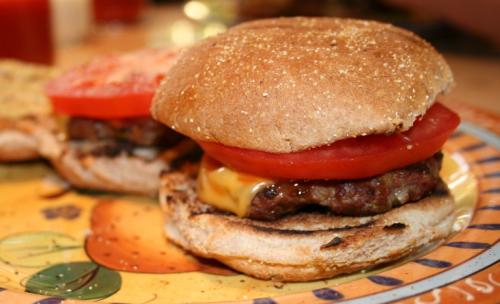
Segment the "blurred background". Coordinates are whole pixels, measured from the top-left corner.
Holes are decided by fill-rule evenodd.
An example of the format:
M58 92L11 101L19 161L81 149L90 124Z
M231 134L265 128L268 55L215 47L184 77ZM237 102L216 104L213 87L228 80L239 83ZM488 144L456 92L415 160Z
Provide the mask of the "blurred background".
M500 112L500 1L496 0L309 0L200 0L194 1L148 0L0 0L0 58L19 58L23 60L60 66L64 68L86 61L99 54L124 52L146 47L164 47L189 45L200 39L222 32L229 27L242 21L279 16L332 16L371 19L389 22L410 30L425 38L444 54L455 74L457 85L445 101L452 99L454 107L461 107L464 103L484 111L485 119Z

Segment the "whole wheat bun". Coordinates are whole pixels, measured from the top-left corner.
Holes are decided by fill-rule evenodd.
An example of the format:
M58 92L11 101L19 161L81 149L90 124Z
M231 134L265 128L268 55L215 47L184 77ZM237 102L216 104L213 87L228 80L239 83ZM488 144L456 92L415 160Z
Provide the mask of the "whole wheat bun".
M39 158L37 139L33 135L33 131L37 128L46 128L48 124L53 124L51 117L52 108L48 98L44 95L43 88L46 82L57 74L57 70L48 66L27 63L14 60L0 60L0 162L23 161Z
M18 119L4 118L0 118L0 162L9 162L26 161L36 159L40 157L39 148L39 142L37 134L47 132L55 127L55 121L49 116L33 116Z
M30 135L20 131L14 129L12 130L0 130L0 162L23 161L35 159L39 156L38 152L37 143L35 139Z
M20 119L29 116L50 116L52 112L52 107L49 99L44 93L44 86L49 80L58 75L59 71L49 66L34 64L13 60L0 60L0 119Z
M168 173L161 176L160 201L166 216L165 232L168 238L182 247L202 257L213 258L245 274L259 278L283 281L306 281L329 278L339 274L352 272L401 258L434 241L438 241L450 235L454 218L454 203L447 191L436 193L418 202L406 204L381 215L358 217L335 216L317 213L300 213L275 221L260 221L241 218L231 215L214 212L213 208L198 200L195 191L195 180L181 173Z
M220 35L202 41L184 52L165 78L156 95L152 107L152 116L174 129L196 140L217 142L230 146L273 152L291 152L328 144L341 139L377 133L390 133L409 129L417 117L425 113L439 94L447 90L453 82L451 71L442 56L427 42L408 31L384 23L336 18L309 18L298 17L260 20L241 24Z
M96 157L89 155L83 157L79 157L74 149L70 145L66 145L59 157L51 158L51 163L59 174L74 186L81 189L89 189L125 193L141 194L153 196L157 194L159 185L159 176L161 171L169 169L168 163L158 159L149 161L136 157L121 155L114 157Z
M195 143L184 141L162 153L162 155L153 159L149 159L123 154L114 157L102 156L95 156L89 153L83 155L75 144L58 137L57 133L45 130L40 130L34 135L37 139L40 154L51 162L55 170L65 179L76 188L107 191L123 193L142 194L156 196L158 192L160 172L171 169L171 161L189 152Z

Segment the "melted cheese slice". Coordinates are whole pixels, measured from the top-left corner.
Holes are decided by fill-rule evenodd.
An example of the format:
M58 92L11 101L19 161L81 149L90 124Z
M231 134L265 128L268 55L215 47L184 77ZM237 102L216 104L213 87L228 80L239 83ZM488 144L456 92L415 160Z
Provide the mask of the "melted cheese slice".
M231 212L241 217L247 215L251 202L255 195L264 187L272 183L272 181L255 176L235 171L224 166L211 158L204 156L202 160L197 182L197 188L198 196L202 201L219 209Z

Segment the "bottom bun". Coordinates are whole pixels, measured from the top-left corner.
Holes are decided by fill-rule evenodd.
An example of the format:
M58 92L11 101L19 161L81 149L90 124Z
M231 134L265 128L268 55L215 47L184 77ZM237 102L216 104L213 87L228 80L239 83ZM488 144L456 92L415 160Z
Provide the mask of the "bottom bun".
M27 133L13 129L8 130L0 130L0 162L23 161L32 160L39 157L37 141L33 136Z
M58 173L67 180L74 186L78 188L130 193L153 195L157 194L159 183L159 176L162 171L169 168L168 164L164 161L159 159L148 161L138 157L130 156L124 154L114 157L99 156L87 155L82 157L70 144L65 144L58 156L50 158L52 164Z
M41 155L50 161L57 172L70 183L77 188L136 194L157 195L159 186L159 177L162 171L171 169L171 163L189 154L197 146L191 141L182 141L175 146L161 152L161 156L145 158L125 153L114 156L96 156L91 153L84 153L74 142L61 139L55 131L43 129L38 131L34 134L39 144L39 150Z
M45 116L35 116L16 119L8 119L0 118L0 162L25 161L37 159L40 157L40 145L39 136L50 132L54 127L55 123L52 118Z
M280 281L307 281L330 278L340 274L352 272L399 259L432 242L444 239L451 234L454 220L454 202L447 190L437 191L432 195L415 203L410 203L377 216L353 217L335 216L322 213L301 213L274 221L260 221L241 218L225 213L219 212L198 200L195 190L195 179L181 173L166 173L161 177L160 200L166 216L165 232L168 238L182 247L202 257L213 258L243 273L257 278Z

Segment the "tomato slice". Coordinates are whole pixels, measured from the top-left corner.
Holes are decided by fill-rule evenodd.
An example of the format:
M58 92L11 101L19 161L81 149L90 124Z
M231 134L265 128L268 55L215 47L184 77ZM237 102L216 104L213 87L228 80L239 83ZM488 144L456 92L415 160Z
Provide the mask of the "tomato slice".
M100 119L111 119L144 116L149 116L150 105L155 91L167 71L176 59L179 52L175 50L165 49L147 49L123 55L113 55L100 57L88 63L76 67L68 71L59 77L49 82L46 87L46 93L51 99L55 111L72 116L86 117Z
M231 147L211 142L200 142L201 147L208 155L226 165L240 171L264 177L279 179L358 179L378 175L391 170L404 167L410 164L424 160L440 150L444 143L460 122L458 115L437 102L427 112L421 119L417 120L412 128L405 132L389 135L372 135L338 141L329 145L303 151L290 153L272 153Z

